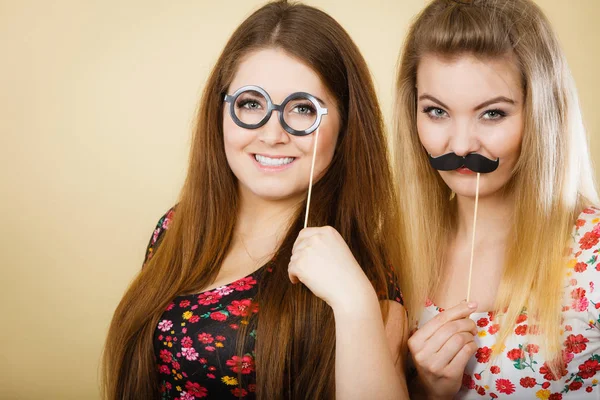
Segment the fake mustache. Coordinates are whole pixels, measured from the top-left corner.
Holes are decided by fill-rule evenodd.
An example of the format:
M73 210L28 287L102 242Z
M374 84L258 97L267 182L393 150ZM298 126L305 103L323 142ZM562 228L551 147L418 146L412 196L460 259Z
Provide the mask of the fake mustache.
M431 165L434 169L442 171L451 171L463 167L467 168L474 172L483 173L489 173L495 171L499 165L499 158L492 160L485 157L477 153L470 153L463 157L459 156L454 153L448 153L437 157L432 157L429 153L428 157Z

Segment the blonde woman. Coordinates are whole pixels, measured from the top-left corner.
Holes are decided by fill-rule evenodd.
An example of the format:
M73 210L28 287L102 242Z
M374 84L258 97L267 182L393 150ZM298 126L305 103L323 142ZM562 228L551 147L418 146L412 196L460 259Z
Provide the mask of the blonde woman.
M563 53L545 15L531 0L504 0L468 1L433 0L413 23L403 51L397 81L397 165L405 256L403 289L411 321L417 328L409 340L409 348L416 371L413 390L414 398L480 398L553 399L599 398L600 360L600 266L597 255L600 250L600 215L587 146L575 88ZM467 295L476 192L478 176L470 168L492 165L480 175L477 225L474 246L471 291ZM440 168L440 155L460 163L451 168Z

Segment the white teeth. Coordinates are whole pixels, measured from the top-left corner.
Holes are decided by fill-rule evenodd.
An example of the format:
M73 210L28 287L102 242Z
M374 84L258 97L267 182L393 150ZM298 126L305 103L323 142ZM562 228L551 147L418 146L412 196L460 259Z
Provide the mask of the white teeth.
M279 158L271 158L257 154L255 154L255 158L261 165L268 166L279 166L288 164L292 162L295 158L291 157Z

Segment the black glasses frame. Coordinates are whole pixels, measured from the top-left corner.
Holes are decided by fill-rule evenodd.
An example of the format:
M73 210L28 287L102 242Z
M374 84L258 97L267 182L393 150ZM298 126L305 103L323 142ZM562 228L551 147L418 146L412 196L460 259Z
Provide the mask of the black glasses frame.
M269 95L265 90L258 86L252 85L248 85L240 88L231 95L225 94L224 98L224 102L229 103L229 113L234 122L239 126L246 129L256 129L261 127L267 123L271 117L273 111L279 111L279 121L282 127L290 134L297 136L305 136L315 131L319 126L322 120L322 116L328 114L328 109L322 106L316 98L310 94L305 92L295 92L286 97L282 103L278 105L273 103ZM259 93L267 100L267 108L266 113L262 120L255 124L249 124L245 123L238 118L235 112L235 104L238 97L242 94L249 91L254 91ZM317 116L312 126L304 130L295 130L286 123L282 113L289 102L298 99L305 99L310 101L316 109Z

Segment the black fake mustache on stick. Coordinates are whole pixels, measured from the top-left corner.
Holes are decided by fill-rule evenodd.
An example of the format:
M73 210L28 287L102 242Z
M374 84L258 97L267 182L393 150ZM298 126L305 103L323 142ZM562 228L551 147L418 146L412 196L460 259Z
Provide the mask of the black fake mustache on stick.
M499 165L499 158L492 160L476 153L471 153L464 156L459 156L454 153L449 153L436 157L428 155L431 166L435 169L442 171L451 171L463 167L467 168L474 172L481 173L489 173L495 171Z

